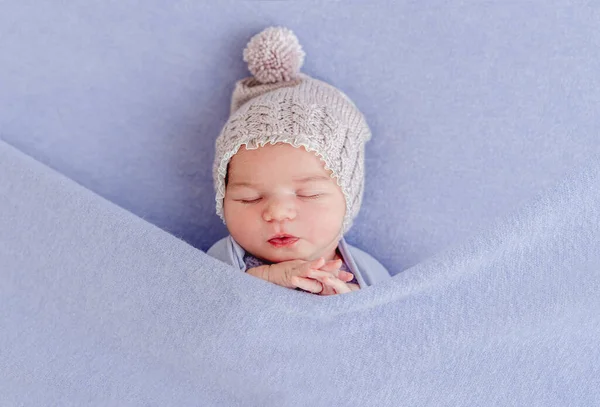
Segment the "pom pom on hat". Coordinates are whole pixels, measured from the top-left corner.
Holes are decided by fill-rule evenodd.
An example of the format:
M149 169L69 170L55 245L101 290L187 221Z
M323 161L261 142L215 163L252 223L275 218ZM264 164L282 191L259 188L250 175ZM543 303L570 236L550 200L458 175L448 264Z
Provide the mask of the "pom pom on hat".
M295 34L289 29L282 27L270 27L251 38L243 53L243 60L248 63L248 67L250 71L259 82L264 83L274 83L284 81L289 81L296 78L304 61L305 54Z

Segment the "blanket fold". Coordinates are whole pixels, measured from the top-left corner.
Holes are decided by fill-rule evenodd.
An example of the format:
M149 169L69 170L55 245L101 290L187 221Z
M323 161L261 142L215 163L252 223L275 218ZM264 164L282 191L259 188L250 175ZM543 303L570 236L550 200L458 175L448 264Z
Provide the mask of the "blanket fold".
M347 295L321 297L282 288L241 273L107 201L0 141L0 392L3 406L81 405L174 406L387 406L526 405L531 406L600 405L600 156L582 166L567 179L506 219L498 220L492 227L380 284Z

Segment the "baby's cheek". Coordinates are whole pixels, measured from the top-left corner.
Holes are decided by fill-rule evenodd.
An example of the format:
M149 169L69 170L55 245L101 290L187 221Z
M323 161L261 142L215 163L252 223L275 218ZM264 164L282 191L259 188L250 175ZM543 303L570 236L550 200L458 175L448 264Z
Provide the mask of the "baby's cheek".
M312 212L309 216L305 217L311 226L312 234L316 236L320 236L324 237L329 235L338 233L343 221L344 214L330 206L327 206L318 211Z
M238 234L243 231L247 228L250 217L247 212L244 208L230 207L225 213L225 219L227 226L229 230L232 234Z
M228 224L228 229L230 233L233 237L241 246L246 248L251 249L256 240L257 236L257 231L253 224L249 223L243 219L238 219L233 226Z
M330 204L323 207L321 212L323 216L323 218L327 220L331 223L332 222L341 222L345 214L345 205L341 205L337 202L335 202Z

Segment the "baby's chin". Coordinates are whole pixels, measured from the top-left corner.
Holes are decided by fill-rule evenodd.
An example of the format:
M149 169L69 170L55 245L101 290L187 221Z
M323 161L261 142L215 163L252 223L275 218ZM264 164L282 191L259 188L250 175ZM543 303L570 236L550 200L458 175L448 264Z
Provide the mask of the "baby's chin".
M265 250L258 254L257 256L269 262L274 263L279 263L287 261L302 260L307 261L314 260L311 255L298 250L272 249L270 250Z
M267 261L271 263L279 263L287 261L302 260L306 261L310 259L303 256L299 254L295 255L278 255L266 254L263 256L258 256L260 257Z
M284 253L286 252L277 253L269 252L257 257L259 257L271 263L279 263L287 261L301 260L306 261L312 261L325 256L320 253L305 253L299 252L293 253Z

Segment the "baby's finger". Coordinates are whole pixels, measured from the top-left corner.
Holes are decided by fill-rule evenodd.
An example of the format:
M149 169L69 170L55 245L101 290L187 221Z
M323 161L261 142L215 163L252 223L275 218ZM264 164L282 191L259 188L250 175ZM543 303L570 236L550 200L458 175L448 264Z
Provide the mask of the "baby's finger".
M347 293L351 292L351 290L346 283L337 278L333 277L326 277L322 283L325 286L331 287L336 293L340 294Z
M308 274L309 277L315 279L322 287L322 291L318 293L323 296L331 295L335 295L336 293L334 289L324 283L328 277L331 277L331 274L329 272L325 272L318 270L311 270Z
M336 277L345 282L348 282L353 280L354 279L354 275L352 273L337 269L331 270L327 270L322 267L320 270L329 272L333 277Z
M323 265L319 270L331 272L333 276L338 278L343 281L348 282L353 280L354 276L353 274L339 269L342 265L342 260L338 259L329 261Z
M293 276L292 279L292 284L296 287L312 293L321 293L323 290L323 286L320 282L313 279L305 278L297 276Z
M351 292L351 290L346 283L335 277L332 277L329 273L321 271L313 271L309 273L309 277L311 277L317 280L323 284L323 291L322 295L325 295L329 288L333 289L337 293L339 294Z
M301 277L308 277L308 274L311 270L318 269L323 266L325 262L323 258L320 258L315 260L307 262L304 263L294 270L294 275L297 275Z
M311 261L305 263L303 268L308 269L320 269L325 263L324 257L323 259L321 256L321 258Z
M346 285L348 285L348 286L351 290L352 291L356 291L360 290L360 286L354 283L350 283Z
M340 270L338 273L337 277L341 280L345 282L348 282L353 280L354 279L354 275L352 273Z
M319 293L319 295L324 296L335 295L337 294L334 289L326 285L321 285L323 286L323 290Z
M338 259L336 260L331 260L325 263L320 269L324 271L331 271L340 269L342 265L342 261Z
M332 273L327 271L322 271L321 269L317 270L312 269L308 271L306 276L310 278L316 279L320 281L328 277L332 277Z

